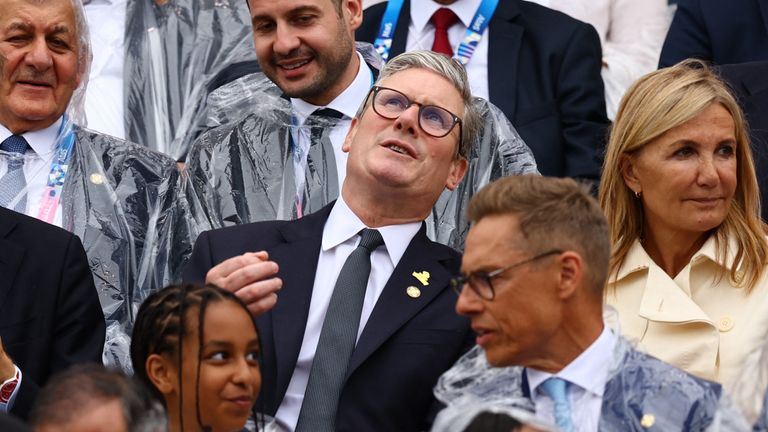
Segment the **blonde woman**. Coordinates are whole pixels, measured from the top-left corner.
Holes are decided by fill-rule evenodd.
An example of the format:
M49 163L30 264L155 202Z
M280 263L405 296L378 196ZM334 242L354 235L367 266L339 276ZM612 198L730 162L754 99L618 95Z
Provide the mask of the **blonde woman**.
M606 301L618 310L622 332L650 354L701 377L721 382L728 388L732 384L745 357L764 342L768 325L768 302L766 226L761 222L757 182L744 117L737 103L725 86L705 65L697 61L685 61L675 66L645 75L630 88L621 103L610 137L600 188L600 203L609 221L613 247Z

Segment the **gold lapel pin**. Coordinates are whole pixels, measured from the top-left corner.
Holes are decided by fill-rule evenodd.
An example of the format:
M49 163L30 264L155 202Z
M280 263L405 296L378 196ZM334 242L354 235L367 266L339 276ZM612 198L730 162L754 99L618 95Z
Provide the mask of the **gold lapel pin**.
M655 422L655 416L651 414L644 414L641 419L640 423L642 427L647 428L649 428L653 426Z
M103 183L103 176L97 173L94 173L90 175L90 181L94 184L99 185Z
M412 274L415 278L421 282L423 286L425 286L429 285L429 283L430 273L427 271L415 272L415 270Z
M414 286L409 286L406 290L407 295L412 298L416 298L420 297L421 293L420 289Z

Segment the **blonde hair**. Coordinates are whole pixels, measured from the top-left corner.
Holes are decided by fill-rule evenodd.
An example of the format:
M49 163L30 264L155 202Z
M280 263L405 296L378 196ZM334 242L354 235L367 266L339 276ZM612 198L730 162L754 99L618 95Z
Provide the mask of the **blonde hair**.
M737 173L737 186L728 214L720 226L713 230L718 257L725 257L732 253L735 261L728 275L733 283L750 291L762 275L768 253L765 224L760 219L759 192L746 123L739 105L726 86L707 65L697 60L685 60L677 65L645 75L632 85L623 98L611 131L601 178L599 200L608 220L613 248L610 264L610 274L616 275L635 239L641 237L643 226L642 206L625 183L622 174L622 159L634 154L646 145L668 131L679 126L697 116L713 104L720 104L732 115L735 126ZM735 239L737 251L728 251L730 238Z

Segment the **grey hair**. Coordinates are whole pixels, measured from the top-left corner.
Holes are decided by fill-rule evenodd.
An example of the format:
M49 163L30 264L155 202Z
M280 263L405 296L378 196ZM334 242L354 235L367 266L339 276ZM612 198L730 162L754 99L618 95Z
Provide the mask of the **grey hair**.
M89 30L82 0L68 0L72 3L75 24L75 28L77 44L78 66L78 71L80 74L80 82L78 86L74 91L70 100L66 111L72 121L82 126L86 126L85 105L85 100L86 92L92 59L92 53L90 43Z
M457 153L459 157L468 158L471 147L478 139L481 121L481 117L476 105L474 104L468 79L464 66L459 62L444 55L428 51L417 50L406 52L395 57L385 64L380 73L375 85L388 78L400 72L410 69L426 69L439 75L451 83L461 96L464 107L461 126L461 143ZM356 118L360 119L368 104L368 98L356 112Z

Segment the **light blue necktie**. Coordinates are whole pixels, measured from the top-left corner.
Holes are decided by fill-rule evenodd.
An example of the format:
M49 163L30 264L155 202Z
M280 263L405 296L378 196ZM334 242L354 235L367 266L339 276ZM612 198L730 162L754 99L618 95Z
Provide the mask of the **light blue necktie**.
M7 167L7 171L0 179L0 206L8 208L19 193L24 193L15 203L12 209L23 214L26 210L26 182L23 171L24 155L28 147L27 141L21 135L12 135L3 141L0 145L0 150L13 154L14 155L8 157Z
M543 382L541 386L544 391L554 402L553 412L556 425L561 432L574 432L574 427L572 421L570 408L567 397L567 382L561 378L551 377Z

